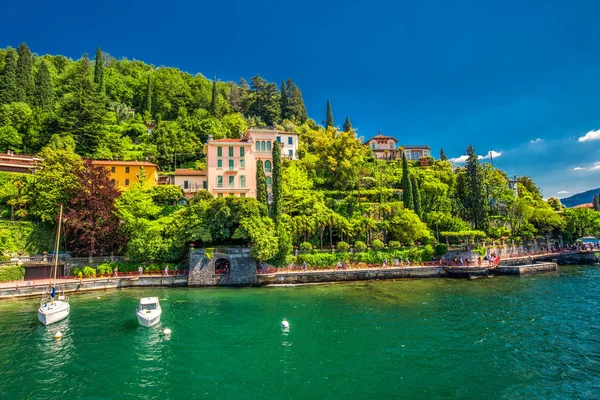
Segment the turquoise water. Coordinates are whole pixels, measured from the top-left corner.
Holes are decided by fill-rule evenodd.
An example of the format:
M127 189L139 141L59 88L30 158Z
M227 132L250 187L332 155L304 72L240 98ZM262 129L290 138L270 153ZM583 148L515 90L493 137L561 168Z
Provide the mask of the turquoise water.
M37 321L37 300L0 302L0 399L186 399L205 398L234 399L374 399L402 398L421 399L446 398L485 399L591 399L600 397L600 267L564 267L562 273L525 278L503 277L475 281L431 279L277 288L213 289L153 289L87 293L71 297L71 317L55 326L43 327ZM157 329L139 327L134 313L139 296L159 295L163 309L163 319ZM279 322L286 317L292 326L288 333L281 330ZM65 335L59 342L52 337L59 328ZM174 331L169 339L161 333L166 326Z

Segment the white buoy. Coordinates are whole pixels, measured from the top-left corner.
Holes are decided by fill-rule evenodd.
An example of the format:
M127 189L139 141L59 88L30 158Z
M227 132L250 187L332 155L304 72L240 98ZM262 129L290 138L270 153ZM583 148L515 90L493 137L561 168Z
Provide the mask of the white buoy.
M63 335L61 331L58 331L54 336L54 338L59 339L63 337Z
M285 329L289 329L289 323L285 318L281 323L281 327Z
M172 329L167 328L165 329L164 329L163 333L166 335L170 335L172 331L170 330Z

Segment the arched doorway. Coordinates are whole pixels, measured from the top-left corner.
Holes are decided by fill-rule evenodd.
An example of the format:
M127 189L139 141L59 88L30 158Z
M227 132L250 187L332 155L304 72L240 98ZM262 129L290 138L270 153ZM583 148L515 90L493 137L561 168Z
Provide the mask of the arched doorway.
M224 258L220 258L215 261L215 274L229 274L230 272L230 261Z

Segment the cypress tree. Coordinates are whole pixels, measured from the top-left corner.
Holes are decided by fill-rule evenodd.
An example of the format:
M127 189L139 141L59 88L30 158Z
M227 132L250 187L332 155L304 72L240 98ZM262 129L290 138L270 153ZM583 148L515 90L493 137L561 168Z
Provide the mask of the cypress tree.
M286 84L284 80L282 80L281 85L280 94L281 92L280 101L281 115L282 119L290 119L291 117L288 102L288 90L286 86Z
M349 117L347 116L343 126L343 131L345 132L349 132L353 130Z
M0 75L0 104L9 103L13 102L17 100L16 75L17 59L17 53L13 48L9 47L7 50L5 57L5 64Z
M443 149L441 149L440 152L440 160L445 161L447 161L447 157Z
M273 194L272 213L272 217L275 223L279 223L282 211L282 171L281 150L278 142L274 142L272 150L273 168L273 184L272 188Z
M410 180L409 172L408 167L408 163L405 155L403 152L402 157L402 169L403 173L401 183L402 188L403 192L403 201L404 207L409 209L413 209L414 205L414 201L412 191L412 186Z
M145 98L143 106L143 111L149 113L151 113L152 103L152 93L151 78L150 73L147 78L147 83L145 95Z
M268 196L267 189L266 178L264 170L263 161L259 159L257 160L256 173L256 180L257 200L268 208Z
M209 107L209 111L212 115L216 117L218 116L219 108L219 104L218 100L219 96L217 84L217 80L216 79L213 81L211 102Z
M600 203L598 195L594 195L592 205L593 203L593 208L595 211L599 211L600 207Z
M100 47L98 47L96 53L95 63L94 76L94 83L98 84L98 89L100 93L105 94L104 70L104 66L102 54Z
M485 191L482 171L476 154L472 146L468 146L467 153L468 158L466 166L467 182L467 196L466 207L470 221L475 229L486 230L487 218L487 213Z
M27 45L25 43L21 43L17 49L18 59L16 69L16 85L17 101L26 102L32 105L34 91L33 66L33 62L31 52Z
M299 89L291 79L287 79L287 96L288 114L286 118L294 120L302 125L308 118L301 91Z
M421 201L420 190L418 182L414 177L411 177L411 181L413 196L414 209L415 213L420 217L418 218L422 218L422 214L423 214Z
M329 100L327 102L326 121L325 123L326 127L326 128L335 126L334 125L334 119L331 104Z
M43 111L47 112L52 111L54 102L54 96L52 84L47 64L45 60L42 60L37 72L35 79L34 101L34 105L41 108Z

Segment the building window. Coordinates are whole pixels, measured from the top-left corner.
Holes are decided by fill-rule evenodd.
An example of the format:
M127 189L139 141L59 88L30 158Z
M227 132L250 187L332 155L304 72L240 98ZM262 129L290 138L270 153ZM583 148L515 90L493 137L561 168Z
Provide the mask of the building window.
M289 152L289 156L292 157L293 157L293 150L290 149Z
M260 143L258 140L255 144L255 149L256 151L260 151Z
M395 147L394 143L391 143L390 145L390 149L394 149Z
M245 169L245 159L240 159L240 169Z
M264 163L265 172L269 173L272 172L272 164L270 160L266 160Z
M222 156L222 148L223 147L219 146L217 148L217 156L220 157Z
M271 142L269 141L267 142L266 143L267 151L271 151Z
M261 151L266 151L266 143L265 141L261 141Z
M271 187L272 183L272 178L268 176L266 178L266 183L268 187Z
M129 173L130 171L130 167L126 167L125 169L125 173Z
M217 168L221 169L222 167L222 159L218 159L217 162Z
M229 150L229 157L233 157L234 155L234 147L230 146L228 152Z
M376 148L375 143L372 143L371 146L372 149L374 150Z
M129 186L129 179L125 179L125 186Z
M229 159L228 162L228 166L230 171L233 171L234 169L234 161L233 159Z
M116 167L112 166L114 167L111 167L111 173L115 173L116 171Z
M232 188L234 187L234 178L236 177L232 176L229 176L228 179L229 187Z
M241 188L245 188L246 186L246 179L245 175L241 175L240 178L240 186Z
M277 135L276 140L278 143L281 143L281 138L282 137L278 136Z
M293 145L293 137L288 137L288 145Z
M203 189L207 189L207 181L206 180L202 182L203 186Z
M223 186L223 176L219 175L217 178L217 186L218 188L222 188Z
M186 179L186 181L184 181L184 189L188 189L189 187L189 183Z
M240 157L244 157L245 155L245 149L244 147L240 147Z

